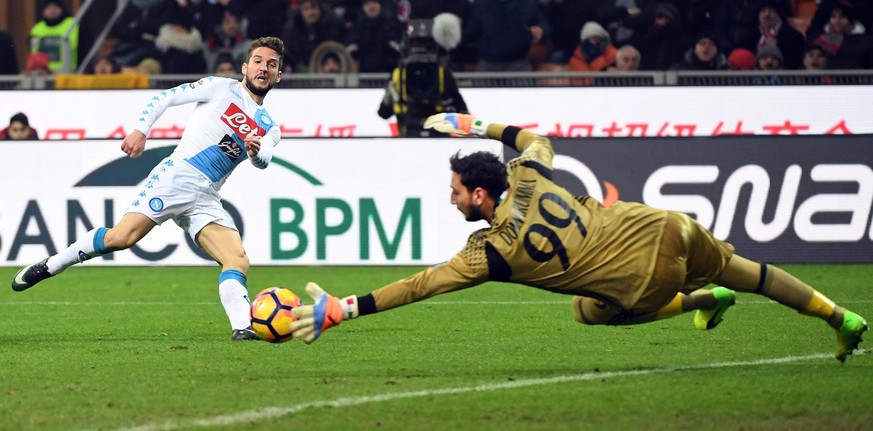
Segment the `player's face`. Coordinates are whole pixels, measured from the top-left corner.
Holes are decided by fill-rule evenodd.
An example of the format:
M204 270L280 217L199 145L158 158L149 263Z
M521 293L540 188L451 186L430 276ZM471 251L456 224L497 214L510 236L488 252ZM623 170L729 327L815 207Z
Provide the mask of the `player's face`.
M260 96L264 96L281 78L282 73L279 69L279 54L271 48L265 47L258 47L253 51L251 56L243 66L242 71L245 77L245 84L249 91L255 95Z
M464 214L466 221L475 221L482 220L484 216L475 201L476 197L461 182L461 177L459 173L453 172L452 176L451 187L452 191L451 196L451 203L457 207L460 212Z

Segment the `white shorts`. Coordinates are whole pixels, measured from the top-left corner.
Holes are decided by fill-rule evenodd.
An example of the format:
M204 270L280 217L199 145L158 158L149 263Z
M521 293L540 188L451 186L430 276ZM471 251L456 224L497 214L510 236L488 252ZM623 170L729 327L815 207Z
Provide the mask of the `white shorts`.
M167 157L158 164L150 173L143 188L137 195L126 211L143 214L159 225L171 218L180 227L196 242L196 234L208 224L213 222L238 231L232 218L222 206L219 194L212 186L212 182L201 173L184 161Z

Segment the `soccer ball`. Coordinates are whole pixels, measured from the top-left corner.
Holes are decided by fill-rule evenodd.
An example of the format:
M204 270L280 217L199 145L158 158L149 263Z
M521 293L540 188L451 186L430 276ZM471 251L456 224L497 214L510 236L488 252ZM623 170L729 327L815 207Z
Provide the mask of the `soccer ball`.
M261 340L273 343L281 343L291 339L291 325L295 320L291 312L293 308L302 305L302 301L295 293L288 289L279 287L270 287L259 292L251 303L250 311L252 328Z

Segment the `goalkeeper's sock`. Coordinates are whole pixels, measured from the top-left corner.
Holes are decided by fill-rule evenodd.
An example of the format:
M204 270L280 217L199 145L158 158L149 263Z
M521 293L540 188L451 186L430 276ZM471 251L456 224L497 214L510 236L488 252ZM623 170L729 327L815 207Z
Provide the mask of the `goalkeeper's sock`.
M50 274L55 275L63 271L70 266L107 253L104 243L104 238L107 228L101 227L90 231L69 246L64 250L48 259L46 265Z
M683 309L683 300L686 295L681 293L677 293L675 297L671 301L656 312L655 320L660 320L670 318L685 312Z
M246 275L238 270L226 270L221 272L219 279L219 291L220 299L233 329L243 329L250 326L250 303L246 283Z

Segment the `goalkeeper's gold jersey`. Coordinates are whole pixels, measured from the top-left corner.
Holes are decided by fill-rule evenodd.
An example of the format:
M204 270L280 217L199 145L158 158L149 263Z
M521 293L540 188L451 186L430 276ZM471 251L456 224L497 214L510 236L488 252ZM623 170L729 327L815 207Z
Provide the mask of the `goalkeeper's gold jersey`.
M447 262L381 288L373 292L378 312L444 293L459 290L488 281L503 281L523 284L565 294L588 296L603 299L629 310L636 302L651 278L668 212L640 204L619 201L607 209L590 197L575 197L551 180L554 151L549 140L522 129L515 138L515 145L522 154L508 163L509 186L496 207L490 228L482 229L471 234L464 249ZM506 126L491 125L488 136L499 139Z

